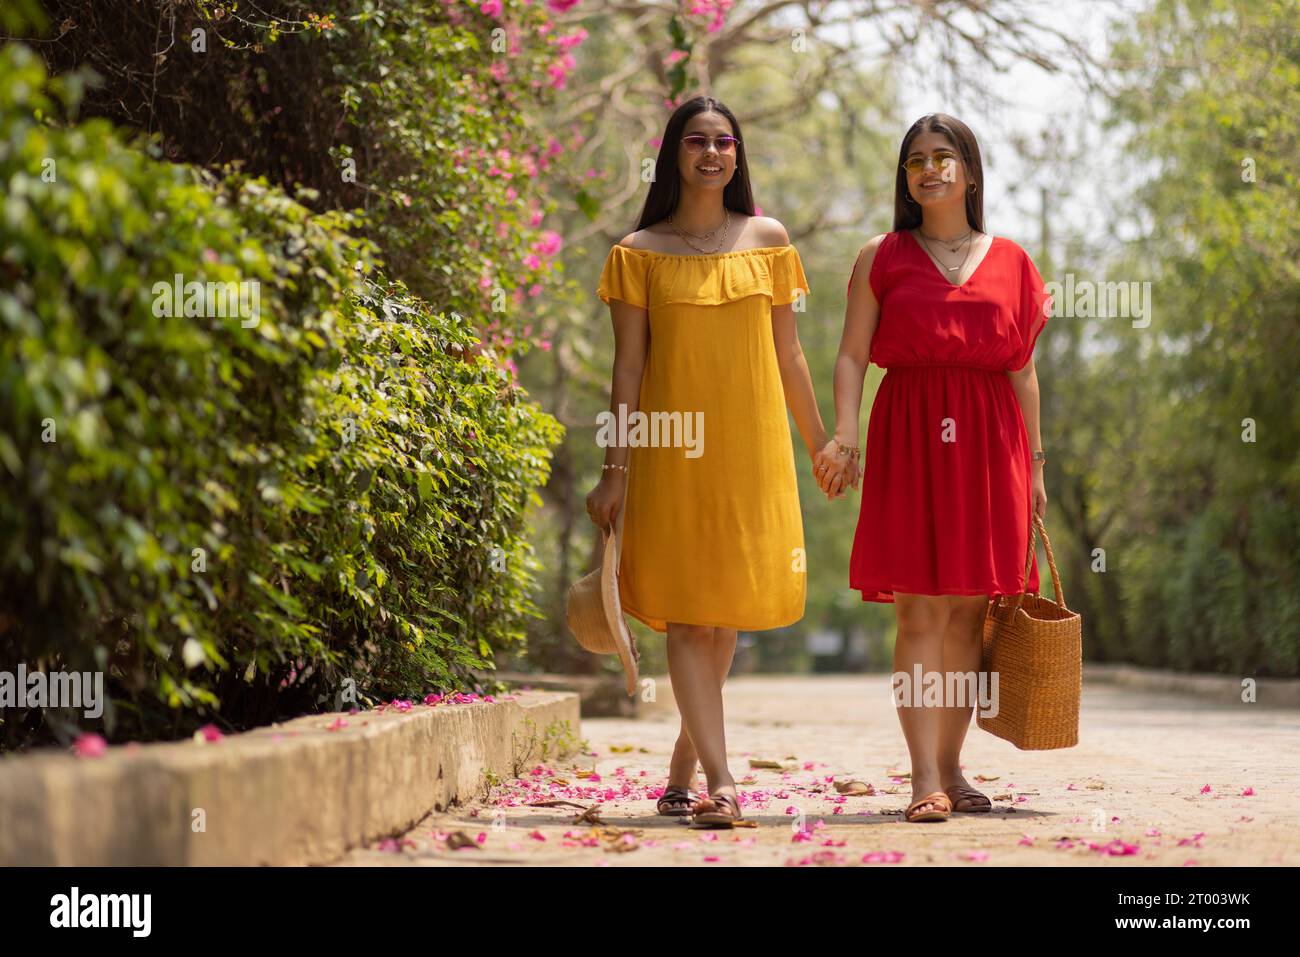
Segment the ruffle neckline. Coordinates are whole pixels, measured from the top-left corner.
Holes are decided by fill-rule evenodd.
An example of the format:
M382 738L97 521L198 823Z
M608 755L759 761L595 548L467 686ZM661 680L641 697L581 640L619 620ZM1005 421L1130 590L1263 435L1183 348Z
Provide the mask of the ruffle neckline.
M801 291L807 295L809 288L797 250L792 244L701 254L671 254L616 245L610 249L597 291L603 301L615 298L643 308L658 307L680 303L700 305L722 305L755 295L768 295L775 306L793 303Z

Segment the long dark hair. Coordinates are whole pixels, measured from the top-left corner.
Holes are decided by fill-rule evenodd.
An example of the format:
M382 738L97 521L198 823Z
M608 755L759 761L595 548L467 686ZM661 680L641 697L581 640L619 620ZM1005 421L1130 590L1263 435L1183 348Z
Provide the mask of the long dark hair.
M915 138L923 132L933 132L945 135L960 154L969 180L965 197L966 218L970 227L984 233L983 208L983 181L981 156L977 140L968 126L951 115L931 112L914 122L902 140L896 173L895 208L893 230L898 231L920 227L922 223L921 208L919 204L906 198L908 194L907 175L901 164L905 161ZM976 188L972 193L969 183L974 183Z
M655 178L651 184L636 227L640 230L663 220L676 209L680 198L680 178L677 160L680 142L687 122L695 115L705 112L717 112L728 120L737 139L735 172L723 191L723 203L726 208L752 217L755 212L746 158L744 140L739 122L730 109L713 97L698 95L683 102L673 113L667 122L655 167Z

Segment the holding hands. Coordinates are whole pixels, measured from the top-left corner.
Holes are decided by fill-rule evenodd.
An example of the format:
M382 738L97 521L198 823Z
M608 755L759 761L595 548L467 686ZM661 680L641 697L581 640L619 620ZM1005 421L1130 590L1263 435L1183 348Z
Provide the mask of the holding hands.
M841 445L836 438L831 438L821 450L816 453L813 460L813 473L821 490L827 494L828 500L842 497L849 488L858 488L860 479L859 459L860 451L857 447Z

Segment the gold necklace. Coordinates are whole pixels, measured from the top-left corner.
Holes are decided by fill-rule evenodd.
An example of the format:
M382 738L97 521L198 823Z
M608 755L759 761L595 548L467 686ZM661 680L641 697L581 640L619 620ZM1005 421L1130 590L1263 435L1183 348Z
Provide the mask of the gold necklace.
M923 237L928 240L932 240L948 247L950 252L955 254L960 247L972 234L974 230L968 230L967 234L957 240L941 240L935 237L930 237L922 230L918 227L917 231Z
M729 210L724 207L724 222L722 226L722 235L716 248L711 250L702 248L692 241L691 236L675 223L671 214L667 218L670 225L686 244L700 252L708 254L719 251L725 243L729 228ZM710 236L717 231L716 227L705 236Z
M961 268L965 265L969 257L973 245L968 244L964 255L960 263L955 266L947 266L929 244L929 239L918 228L918 231L927 249L935 260L938 263L946 270L950 272L957 271L959 278ZM971 233L968 232L966 239L969 240ZM949 250L955 253L956 248Z

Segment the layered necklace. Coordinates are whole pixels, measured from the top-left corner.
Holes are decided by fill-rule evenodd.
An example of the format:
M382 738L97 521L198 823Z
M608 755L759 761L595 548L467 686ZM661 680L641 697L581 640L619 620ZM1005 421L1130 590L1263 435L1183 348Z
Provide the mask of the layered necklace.
M700 252L705 253L713 253L719 251L725 243L729 228L729 210L724 207L724 221L722 225L700 235L688 233L675 223L671 214L667 218L668 223L685 243ZM706 249L696 244L693 239L709 241L717 232L720 227L723 233L714 249Z
M948 272L957 272L960 277L960 271L966 263L972 248L970 238L973 234L973 230L969 230L964 236L956 240L939 240L928 236L918 228L917 232L921 237L926 247L937 262ZM930 243L932 239L937 243L947 248L949 252L955 254L965 244L966 250L960 262L954 266L948 266L934 250Z

